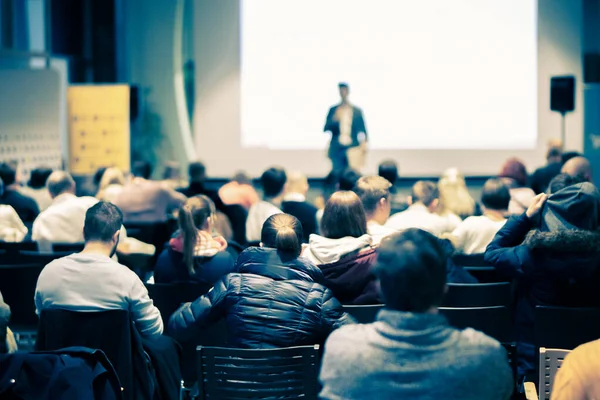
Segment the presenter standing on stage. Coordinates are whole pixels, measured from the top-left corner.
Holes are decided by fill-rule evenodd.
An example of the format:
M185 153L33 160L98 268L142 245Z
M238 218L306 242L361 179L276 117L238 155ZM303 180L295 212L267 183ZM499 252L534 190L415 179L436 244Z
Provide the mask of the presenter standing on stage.
M359 171L363 168L365 162L367 138L367 133L361 109L353 105L348 101L349 87L347 83L338 83L339 91L341 99L341 103L330 108L326 120L324 131L331 132L331 140L328 152L328 156L331 160L333 170L339 171L344 169L348 166Z

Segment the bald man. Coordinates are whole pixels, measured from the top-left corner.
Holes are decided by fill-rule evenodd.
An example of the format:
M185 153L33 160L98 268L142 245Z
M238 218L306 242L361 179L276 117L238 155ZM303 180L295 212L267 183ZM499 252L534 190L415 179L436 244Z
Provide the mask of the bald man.
M587 181L592 183L592 168L590 162L584 157L578 156L573 158L572 158L565 163L562 168L561 173L576 177L576 176L581 177Z
M318 209L313 205L306 201L306 196L309 189L308 181L306 175L296 171L287 174L287 180L284 192L283 200L281 206L282 211L296 217L302 224L304 236L304 240L307 244L310 234L317 233L318 229L317 220L317 213Z

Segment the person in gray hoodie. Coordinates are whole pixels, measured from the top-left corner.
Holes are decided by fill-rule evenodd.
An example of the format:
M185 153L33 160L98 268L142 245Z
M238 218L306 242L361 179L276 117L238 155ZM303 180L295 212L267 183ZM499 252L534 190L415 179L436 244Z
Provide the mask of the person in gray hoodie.
M472 329L459 330L449 326L445 317L438 313L437 307L442 300L446 287L446 263L447 253L439 241L431 234L423 230L413 228L385 237L380 245L374 271L379 280L386 307L378 313L375 323L344 326L332 333L326 342L320 376L322 387L320 398L325 400L386 399L504 400L510 398L514 387L512 375L504 348L494 339Z

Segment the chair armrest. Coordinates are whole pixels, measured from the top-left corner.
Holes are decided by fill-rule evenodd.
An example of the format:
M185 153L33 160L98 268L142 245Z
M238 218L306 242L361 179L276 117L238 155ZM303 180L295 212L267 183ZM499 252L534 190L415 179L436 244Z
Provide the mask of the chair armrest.
M527 400L538 400L538 396L535 384L532 382L524 382L524 386L525 394Z

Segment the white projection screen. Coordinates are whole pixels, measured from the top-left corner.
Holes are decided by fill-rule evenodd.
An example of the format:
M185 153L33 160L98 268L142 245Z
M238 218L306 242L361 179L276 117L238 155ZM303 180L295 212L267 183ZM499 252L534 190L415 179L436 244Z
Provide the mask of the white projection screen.
M505 158L516 154L530 164L540 161L538 126L537 0L227 0L219 6L200 0L195 22L204 26L197 29L197 93L194 125L199 154L207 161L213 175L228 175L242 168L255 175L272 164L305 171L311 176L324 176L331 167L326 155L329 138L323 127L328 108L340 101L336 84L342 81L350 84L350 101L363 110L369 138L369 154L366 172L372 172L383 158L397 158L404 174L418 176L439 174L445 167L457 166L467 174L494 174ZM227 152L227 161L217 155L220 151Z

